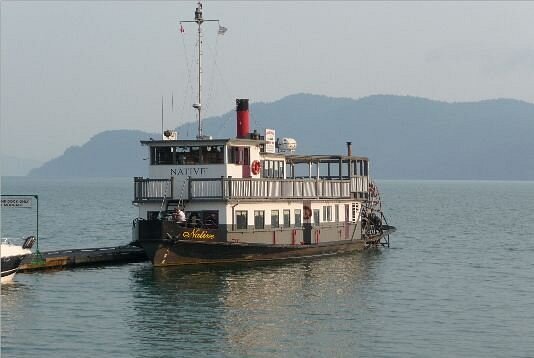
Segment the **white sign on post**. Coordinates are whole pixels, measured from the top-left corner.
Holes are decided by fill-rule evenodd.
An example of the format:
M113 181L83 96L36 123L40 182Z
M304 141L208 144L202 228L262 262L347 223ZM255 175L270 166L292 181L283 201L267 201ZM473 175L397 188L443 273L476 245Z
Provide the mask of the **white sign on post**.
M275 130L273 129L266 129L265 132L265 142L266 140L265 152L270 153L274 153L276 152L275 147Z
M23 198L12 197L3 199L2 197L1 202L1 207L4 208L32 208L32 198Z

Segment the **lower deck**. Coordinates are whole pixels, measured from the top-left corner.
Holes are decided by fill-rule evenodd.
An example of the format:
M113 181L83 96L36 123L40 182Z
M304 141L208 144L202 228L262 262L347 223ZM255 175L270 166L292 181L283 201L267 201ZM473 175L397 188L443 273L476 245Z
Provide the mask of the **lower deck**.
M234 225L220 224L216 226L199 226L186 223L178 223L174 221L165 219L143 220L134 220L133 229L133 241L156 240L164 240L168 239L179 240L187 240L211 242L245 243L279 245L305 245L348 240L361 240L361 221L354 223L347 222L341 223L326 223L315 226L310 223L305 223L299 226L268 228L264 227L260 228L253 226L238 228Z

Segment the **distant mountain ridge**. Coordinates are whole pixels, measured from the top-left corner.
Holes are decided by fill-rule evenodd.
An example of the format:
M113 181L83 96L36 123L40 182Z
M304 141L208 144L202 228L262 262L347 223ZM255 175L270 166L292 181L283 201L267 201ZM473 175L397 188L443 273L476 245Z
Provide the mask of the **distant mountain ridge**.
M141 131L129 130L113 130L99 133L93 137L85 144L81 146L72 146L66 149L63 155L49 161L42 166L30 171L29 176L60 177L124 177L146 174L146 161L141 160L146 156L146 148L142 148L139 141L148 139L149 136L154 136Z
M298 154L332 154L345 153L345 141L353 141L353 153L370 157L374 177L384 179L469 179L494 180L534 180L534 105L523 101L504 99L451 103L406 96L376 95L359 99L339 98L306 94L295 94L271 103L251 102L251 129L275 128L278 137L292 137L298 141ZM34 176L146 176L148 163L142 159L147 157L146 148L140 147L139 140L160 135L128 130L105 131L95 136L82 146L68 148L63 155L30 172ZM235 112L231 111L221 116L203 120L203 132L218 138L230 138L235 136ZM196 135L196 123L187 123L177 128L181 138L187 137L192 138Z

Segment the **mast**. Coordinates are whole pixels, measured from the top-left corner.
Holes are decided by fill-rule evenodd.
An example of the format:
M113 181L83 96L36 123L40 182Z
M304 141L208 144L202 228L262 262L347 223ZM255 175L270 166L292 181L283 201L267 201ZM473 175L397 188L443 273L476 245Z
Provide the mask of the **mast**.
M198 26L198 96L197 98L198 102L194 103L193 106L197 111L198 124L198 128L197 139L202 139L203 136L202 131L201 117L202 101L201 103L202 97L202 29L201 25L205 22L219 22L219 19L208 20L203 18L202 7L201 1L199 1L195 10L195 19L192 21L180 21L180 24L185 23L196 23Z

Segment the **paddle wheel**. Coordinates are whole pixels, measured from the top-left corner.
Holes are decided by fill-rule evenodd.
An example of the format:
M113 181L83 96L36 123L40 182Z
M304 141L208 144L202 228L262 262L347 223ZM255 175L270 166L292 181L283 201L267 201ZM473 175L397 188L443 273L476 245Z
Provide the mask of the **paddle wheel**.
M390 227L387 223L387 220L382 209L382 202L378 186L372 181L370 181L368 191L369 197L362 207L362 237L366 242L367 246L374 247L382 246L385 247L389 247L389 234L384 235L384 231L388 232Z

